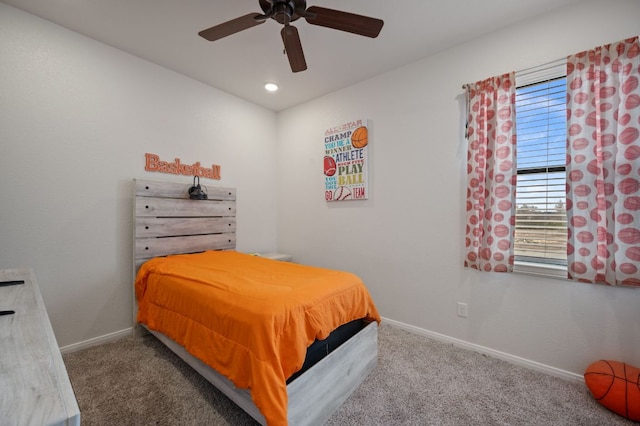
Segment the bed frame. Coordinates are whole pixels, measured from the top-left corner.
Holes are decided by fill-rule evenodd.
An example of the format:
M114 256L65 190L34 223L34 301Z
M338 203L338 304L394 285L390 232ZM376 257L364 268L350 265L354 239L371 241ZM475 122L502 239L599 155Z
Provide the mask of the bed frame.
M188 190L192 185L189 181L183 184L134 179L134 278L141 264L150 258L172 254L191 253L213 250L236 249L236 193L235 188L207 187L208 200L189 200ZM339 347L287 385L288 401L288 421L290 425L320 425L327 421L375 367L377 363L377 322L372 322ZM134 293L133 314L134 334L139 335L149 331L194 369L261 424L266 426L266 420L253 402L249 390L235 388L232 382L190 354L180 345L161 333L147 329L136 321L137 305Z

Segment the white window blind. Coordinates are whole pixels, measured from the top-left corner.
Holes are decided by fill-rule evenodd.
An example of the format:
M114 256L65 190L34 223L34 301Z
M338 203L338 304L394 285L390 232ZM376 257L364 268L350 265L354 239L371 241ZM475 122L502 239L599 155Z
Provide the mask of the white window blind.
M566 83L563 66L559 65L540 70L531 71L517 81L516 99L517 162L518 168L516 198L516 221L514 246L516 261L549 264L566 265L566 253L567 231L565 203L566 197L565 174L566 152Z

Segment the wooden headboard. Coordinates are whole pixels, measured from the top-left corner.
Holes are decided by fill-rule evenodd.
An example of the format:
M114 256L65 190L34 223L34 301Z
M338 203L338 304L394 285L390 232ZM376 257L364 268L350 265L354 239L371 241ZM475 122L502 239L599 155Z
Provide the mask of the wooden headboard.
M188 182L181 183L159 182L134 179L135 194L134 213L134 236L135 240L134 253L135 263L139 265L150 258L172 254L190 253L208 250L234 249L236 245L236 193L235 188L207 187L208 200L189 200L188 190L193 184Z
M193 180L182 183L162 182L134 179L134 247L133 254L134 280L140 266L147 260L156 257L174 254L191 253L213 250L236 249L236 189L203 185L207 190L208 200L190 200L188 190L193 184ZM134 294L134 319L137 311L136 303Z

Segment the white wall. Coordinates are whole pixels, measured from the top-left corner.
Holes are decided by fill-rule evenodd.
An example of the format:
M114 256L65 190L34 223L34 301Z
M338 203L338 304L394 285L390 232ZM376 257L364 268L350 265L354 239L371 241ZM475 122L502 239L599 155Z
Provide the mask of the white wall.
M59 343L62 347L131 327L132 291L132 187L134 178L184 182L186 190L193 178L144 171L145 152L158 154L163 160L172 161L176 156L186 163L220 164L223 178L219 181L203 179L201 184L237 187L238 234L237 248L244 251L275 250L277 230L275 180L276 114L155 65L0 3L0 268L33 267Z
M584 3L501 30L474 41L286 111L278 115L278 245L280 252L292 253L299 262L353 271L363 277L384 317L579 375L589 363L602 358L616 359L640 366L640 289L616 288L513 274L480 273L463 268L466 143L463 137L463 92L460 85L503 73L546 63L586 49L640 34L640 2L633 0L609 0ZM324 129L361 117L369 118L370 200L332 203L324 202L322 165ZM469 315L466 319L456 316L457 301L468 302Z

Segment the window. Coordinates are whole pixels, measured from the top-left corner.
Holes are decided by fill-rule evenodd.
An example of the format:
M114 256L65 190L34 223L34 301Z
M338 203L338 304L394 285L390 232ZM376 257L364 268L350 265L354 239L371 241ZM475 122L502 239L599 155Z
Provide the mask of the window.
M640 41L635 37L569 56L564 60L522 72L510 72L465 85L467 92L467 174L465 244L464 266L488 272L527 272L579 281L612 285L639 286L640 232L638 225L640 183L638 179L640 128L638 124L638 68Z
M550 269L566 270L567 221L565 207L566 194L565 175L566 151L566 88L565 67L563 63L541 69L527 71L526 75L516 74L516 107L517 159L516 220L514 245L516 266L537 265Z

